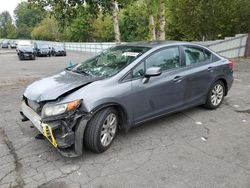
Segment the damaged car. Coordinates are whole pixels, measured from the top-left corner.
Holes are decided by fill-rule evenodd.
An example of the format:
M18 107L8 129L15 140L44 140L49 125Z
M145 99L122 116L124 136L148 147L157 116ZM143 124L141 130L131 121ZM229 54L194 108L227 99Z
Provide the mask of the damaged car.
M64 46L62 45L56 45L52 46L51 54L54 56L66 56L66 50Z
M56 148L64 155L70 157L82 155L84 145L93 152L100 153L105 151L110 147L116 136L118 130L127 131L132 127L153 119L182 110L199 105L203 105L210 109L215 109L220 106L232 85L233 81L233 62L200 45L183 42L166 42L156 42L134 43L113 47L81 63L73 65L67 68L60 73L50 77L44 78L33 83L27 87L22 97L21 112L24 121L30 120L35 126L51 143Z
M29 41L20 41L17 46L16 51L18 56L20 60L30 59L31 60L35 60L36 58L36 53L34 49L34 45Z

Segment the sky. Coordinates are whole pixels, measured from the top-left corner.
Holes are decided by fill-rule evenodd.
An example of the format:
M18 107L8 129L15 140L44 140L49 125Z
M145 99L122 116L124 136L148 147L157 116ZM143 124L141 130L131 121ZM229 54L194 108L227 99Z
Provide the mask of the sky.
M27 0L0 0L0 13L7 10L11 14L12 18L14 13L13 12L16 7L20 2L25 1Z

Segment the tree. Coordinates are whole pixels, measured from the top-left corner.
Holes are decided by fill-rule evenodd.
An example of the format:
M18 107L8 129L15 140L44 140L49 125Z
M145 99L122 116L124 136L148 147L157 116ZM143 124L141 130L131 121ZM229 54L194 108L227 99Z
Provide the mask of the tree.
M158 5L158 21L159 27L158 34L157 38L160 40L165 40L165 27L166 23L165 16L165 0L159 0Z
M78 0L72 0L68 1L56 0L28 0L29 3L34 7L43 7L45 11L49 8L51 12L55 17L61 26L63 27L69 24L72 19L76 17L79 8L86 7L88 5L90 12L94 15L98 15L99 12L102 12L104 14L108 14L112 15L114 28L115 40L118 43L120 43L120 35L119 28L118 13L119 7L123 8L125 6L130 2L133 0Z
M120 22L121 37L122 41L129 41L127 42L134 41L143 41L148 40L149 34L149 30L148 23L149 25L147 8L145 4L146 3L138 2L136 3L132 3L129 5L125 7L127 8L121 11Z
M103 15L101 12L97 17L97 18L93 20L92 27L92 36L94 41L106 42L110 42L113 41L114 31L112 19L113 18L109 15Z
M150 37L149 35L150 40L157 40L155 39L161 40L165 40L165 27L166 23L165 12L165 1L167 0L145 0L145 1L149 15L149 23ZM157 15L157 21L155 21L156 13Z
M93 19L94 21L93 15L91 15L88 8L86 6L85 8L81 8L81 10L79 10L77 14L71 21L68 25L64 27L63 34L64 39L77 42L82 41L92 41L93 39Z
M3 38L8 38L9 35L14 33L15 28L13 24L12 23L12 19L9 12L7 11L5 11L0 14L0 37Z
M118 12L118 6L117 1L113 0L112 1L112 7L113 5L112 12L112 16L114 28L115 38L115 42L118 44L120 44L120 31L119 27Z
M59 40L59 36L58 27L54 18L47 17L43 20L42 20L40 24L34 28L31 34L32 39L41 40L50 40L55 41Z
M17 36L20 38L30 38L31 36L31 32L35 26L41 22L42 19L46 17L47 12L39 8L30 7L28 3L24 1L20 3L19 3L14 11L17 29Z

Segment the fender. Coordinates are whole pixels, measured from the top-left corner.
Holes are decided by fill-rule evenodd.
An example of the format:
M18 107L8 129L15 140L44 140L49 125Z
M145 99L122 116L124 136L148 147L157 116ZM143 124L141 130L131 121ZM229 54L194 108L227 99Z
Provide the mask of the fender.
M117 102L106 102L108 103L104 103L99 105L91 110L91 115L93 115L97 113L99 111L105 108L110 106L114 106L118 108L118 112L121 116L123 123L122 123L120 128L126 132L128 132L128 131L133 125L134 124L132 111L128 112L127 108L123 105Z
M82 155L83 151L83 141L84 133L86 126L88 122L92 116L90 114L86 116L85 116L80 119L80 121L76 127L75 132L75 142L74 147L76 155L78 156Z

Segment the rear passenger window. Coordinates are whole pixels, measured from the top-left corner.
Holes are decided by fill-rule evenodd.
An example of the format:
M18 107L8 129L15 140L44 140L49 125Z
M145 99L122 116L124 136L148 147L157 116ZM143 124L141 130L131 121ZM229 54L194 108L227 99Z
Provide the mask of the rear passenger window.
M212 53L211 53L208 51L204 49L195 47L184 47L184 51L185 61L187 66L190 65L200 63L205 63L212 62Z
M167 48L159 51L150 56L146 61L146 69L150 68L151 67L160 67L162 71L163 71L171 69L180 67L180 63L179 48L177 47L170 47L172 48Z

